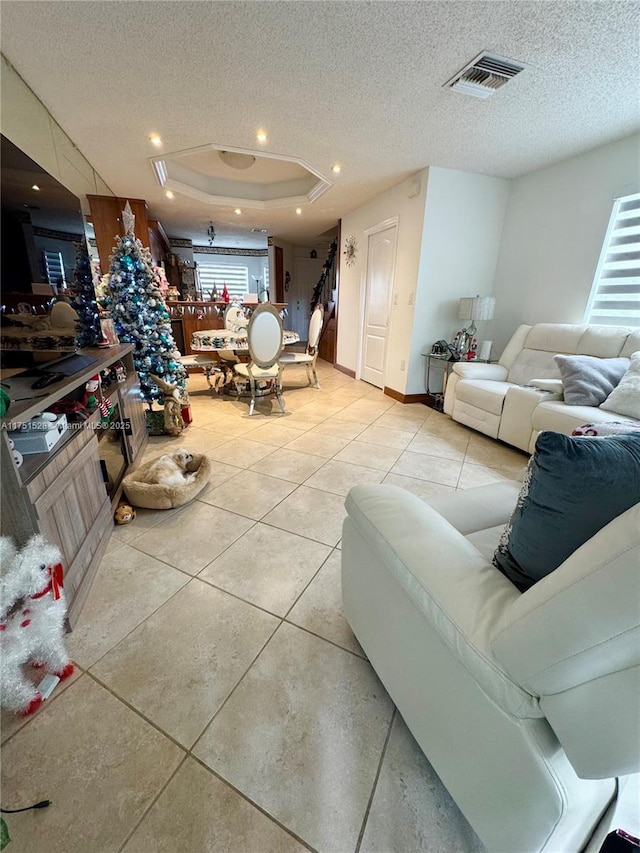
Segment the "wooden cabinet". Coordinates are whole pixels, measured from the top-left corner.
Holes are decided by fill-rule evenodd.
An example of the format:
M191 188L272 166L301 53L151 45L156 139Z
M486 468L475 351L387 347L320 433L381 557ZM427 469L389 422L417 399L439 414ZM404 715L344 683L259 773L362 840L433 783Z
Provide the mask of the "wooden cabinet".
M333 364L336 362L337 332L337 322L334 302L329 302L326 307L324 323L319 344L318 354L320 358Z
M2 535L11 535L20 546L33 534L40 533L61 550L65 572L65 588L69 604L68 619L72 627L76 622L113 529L113 514L121 489L105 483L99 437L100 414L96 411L88 421L67 431L50 452L26 455L19 469L14 463L8 442L7 431L66 396L81 397L85 382L94 374L109 367L117 361L123 362L127 372L126 382L112 384L105 392L117 409L125 436L125 470L140 461L147 439L143 406L129 344L105 349L94 348L78 351L95 359L95 363L74 375L49 387L53 390L41 398L35 390L33 400L16 400L2 420L1 454L2 460L2 512L0 523Z
M169 251L169 242L161 225L157 220L149 219L146 201L142 199L108 196L87 195L91 213L91 219L94 229L101 270L105 273L109 271L109 258L114 248L116 236L124 236L125 232L122 220L122 212L128 200L135 219L134 233L144 247L149 248L154 264L159 264L166 256Z

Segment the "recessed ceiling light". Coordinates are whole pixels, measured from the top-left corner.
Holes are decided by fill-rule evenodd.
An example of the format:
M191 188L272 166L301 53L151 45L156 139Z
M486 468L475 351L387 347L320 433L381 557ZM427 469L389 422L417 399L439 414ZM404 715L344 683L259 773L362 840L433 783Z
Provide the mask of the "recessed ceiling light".
M256 136L258 141L262 143L266 142L267 140L267 132L261 129L257 132Z
M168 199L174 199L174 194L171 190L167 190L165 193L165 194Z
M149 139L154 146L158 147L162 145L162 141L160 137L156 134L149 135Z
M302 209L298 207L295 212L299 215L302 214Z
M240 215L242 212L242 210L238 208L236 208L234 212L235 212L236 215Z
M36 191L40 191L40 187L36 184L35 184L33 185L32 186L32 190Z
M337 163L332 166L332 170L334 173L338 173L341 171L341 167L339 163L338 165Z

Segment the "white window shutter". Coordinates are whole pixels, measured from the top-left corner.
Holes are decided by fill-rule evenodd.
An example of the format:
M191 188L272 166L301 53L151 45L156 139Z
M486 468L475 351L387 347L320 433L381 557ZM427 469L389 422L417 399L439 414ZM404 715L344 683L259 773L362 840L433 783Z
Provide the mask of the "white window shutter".
M222 264L198 264L198 273L203 299L209 299L214 288L214 284L220 298L225 284L232 301L243 301L248 290L248 268L242 265Z
M590 324L640 327L640 193L616 199L603 245L585 315L584 322Z

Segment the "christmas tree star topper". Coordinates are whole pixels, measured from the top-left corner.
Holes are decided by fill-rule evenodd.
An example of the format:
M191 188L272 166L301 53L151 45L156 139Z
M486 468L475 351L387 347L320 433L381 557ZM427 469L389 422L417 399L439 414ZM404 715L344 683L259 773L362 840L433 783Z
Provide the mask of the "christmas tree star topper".
M127 201L124 209L122 212L122 220L125 230L126 235L134 236L135 216L132 212L130 204L128 200Z

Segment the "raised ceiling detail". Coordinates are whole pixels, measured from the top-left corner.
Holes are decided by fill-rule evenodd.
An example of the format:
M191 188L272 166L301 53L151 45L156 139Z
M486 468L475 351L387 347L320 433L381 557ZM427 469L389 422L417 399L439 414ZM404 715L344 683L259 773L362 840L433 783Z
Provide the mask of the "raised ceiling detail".
M232 206L241 205L245 207L264 210L312 203L332 186L332 182L300 159L213 144L207 145L149 158L156 177L162 187L211 205Z

